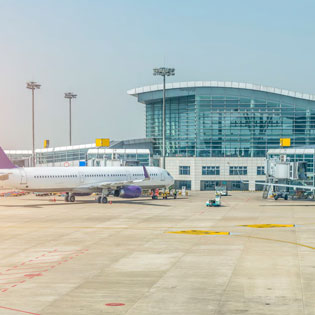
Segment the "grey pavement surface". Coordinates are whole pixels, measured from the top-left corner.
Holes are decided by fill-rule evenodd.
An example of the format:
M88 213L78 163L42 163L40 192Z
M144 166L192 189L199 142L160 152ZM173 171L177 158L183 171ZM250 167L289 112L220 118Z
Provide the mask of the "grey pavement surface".
M223 207L217 208L207 208L204 203L214 192L194 192L186 199L153 200L146 198L127 200L112 198L113 203L105 205L95 203L92 197L82 197L75 203L66 203L59 197L56 202L50 201L51 197L36 197L32 195L0 199L0 314L38 314L43 315L64 314L126 314L130 315L151 314L293 314L315 314L315 203L308 201L261 200L261 193L245 192L232 192L230 196L222 198ZM228 235L212 235L210 231L232 233ZM262 228L264 224L277 224L281 226ZM240 226L258 224L260 228ZM180 231L189 231L181 233L168 233Z

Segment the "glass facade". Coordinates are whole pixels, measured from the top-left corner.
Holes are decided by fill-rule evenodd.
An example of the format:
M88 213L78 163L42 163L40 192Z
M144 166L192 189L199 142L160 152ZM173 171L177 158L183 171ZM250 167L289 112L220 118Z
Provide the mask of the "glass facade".
M175 180L175 181L174 185L176 189L182 189L182 187L184 187L188 190L191 190L191 180Z
M218 166L202 166L202 175L220 175L220 167Z
M190 166L179 166L179 174L182 175L190 175Z
M263 166L257 166L257 175L265 175L265 167Z
M175 88L166 90L166 156L201 157L265 157L268 149L279 148L280 138L291 138L291 146L299 146L315 144L315 101L296 97L263 91L226 87L195 87L193 88ZM154 154L161 155L162 151L162 90L153 92L143 93L138 94L138 100L146 105L146 137L154 139Z
M46 164L62 162L68 162L82 160L86 161L87 160L87 156L88 148L83 148L81 149L64 150L58 151L44 152L36 153L36 158L37 164Z
M229 175L247 175L247 166L230 166L229 169Z
M230 191L244 191L248 190L248 183L245 183L241 181L216 181L206 180L202 180L200 183L200 190L203 191L214 191L216 186L226 186L227 190Z

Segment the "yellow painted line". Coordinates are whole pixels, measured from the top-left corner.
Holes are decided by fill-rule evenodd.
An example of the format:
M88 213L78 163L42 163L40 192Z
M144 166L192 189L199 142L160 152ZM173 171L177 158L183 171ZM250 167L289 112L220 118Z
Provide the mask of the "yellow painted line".
M228 235L242 237L255 239L262 240L284 243L307 248L314 250L315 250L315 247L291 241L282 240L267 238L255 236L243 235L232 234L231 232L210 231L197 230L189 230L185 231L174 231L168 232L166 233L180 234L199 235Z
M277 228L288 227L286 228L291 227L295 227L295 225L289 224L290 225L286 224L253 224L249 225L239 225L244 227L259 228Z
M283 240L273 239L261 237L254 236L242 235L236 235L234 236L243 237L257 239L270 241L284 243L290 244L303 247L309 248L313 250L315 250L315 247L314 247L307 245L295 242L287 241Z
M213 231L195 230L188 230L184 231L174 231L168 232L166 233L181 234L198 235L230 235L230 232Z

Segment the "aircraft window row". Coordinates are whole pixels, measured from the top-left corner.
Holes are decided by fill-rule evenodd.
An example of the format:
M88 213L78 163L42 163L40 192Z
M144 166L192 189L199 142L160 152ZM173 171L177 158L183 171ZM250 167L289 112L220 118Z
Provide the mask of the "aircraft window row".
M77 175L36 175L38 176L34 176L34 178L76 178L79 176ZM97 177L112 176L110 177L116 176L120 176L122 177L127 175L125 174L86 174L85 177ZM144 176L144 174L131 174L134 176ZM158 176L158 174L154 173L155 174L150 174L150 176Z
M75 178L79 176L76 175L37 175L39 176L34 176L34 178Z
M126 176L126 174L87 174L83 176L88 177L97 177L112 176Z

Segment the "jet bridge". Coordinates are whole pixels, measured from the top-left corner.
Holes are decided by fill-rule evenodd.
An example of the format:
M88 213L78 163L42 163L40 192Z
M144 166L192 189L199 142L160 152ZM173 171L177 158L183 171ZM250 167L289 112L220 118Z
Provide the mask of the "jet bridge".
M272 184L297 185L303 186L310 185L310 178L307 173L307 161L291 161L286 158L286 154L274 157L268 158L266 162L266 172L267 182ZM263 198L267 198L278 192L284 192L288 193L294 199L305 199L309 197L310 192L300 190L286 187L279 187L271 185L266 185L264 188Z

